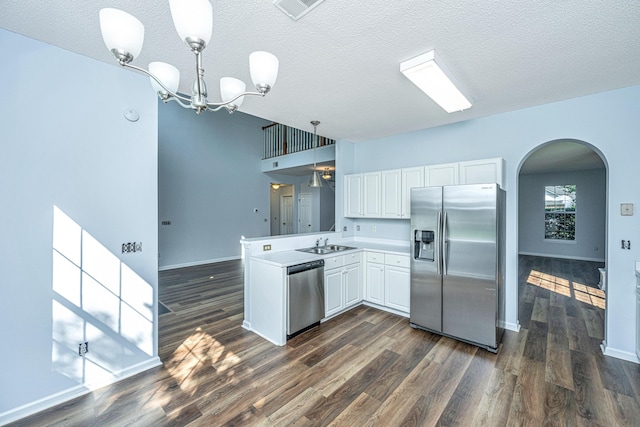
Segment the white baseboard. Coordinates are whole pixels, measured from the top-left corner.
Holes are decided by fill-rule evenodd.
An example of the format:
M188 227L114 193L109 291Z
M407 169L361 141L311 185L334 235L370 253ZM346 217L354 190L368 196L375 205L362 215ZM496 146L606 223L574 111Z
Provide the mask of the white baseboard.
M122 370L113 374L113 376L102 381L89 384L80 384L62 391L50 395L37 400L2 413L0 413L0 425L4 425L18 420L87 394L99 388L110 385L149 369L159 366L161 362L158 356L150 359Z
M513 331L518 332L520 331L520 326L519 322L514 323L510 322L505 322L501 325L504 329Z
M177 264L163 266L159 266L158 271L163 271L187 267L202 265L220 262L233 260L237 260L241 259L241 256L233 256L231 257L226 257L214 259L204 260L192 262Z
M527 252L520 252L517 254L521 255L534 256L550 258L568 259L575 260L587 261L600 262L605 262L605 258L597 258L585 257L565 255L539 253Z
M601 342L601 349L604 355L609 356L631 362L638 364L640 364L640 361L635 353L630 352L617 349L613 348L607 346L606 341Z
M251 327L251 323L246 321L247 320L243 320L242 326L245 330L252 331Z

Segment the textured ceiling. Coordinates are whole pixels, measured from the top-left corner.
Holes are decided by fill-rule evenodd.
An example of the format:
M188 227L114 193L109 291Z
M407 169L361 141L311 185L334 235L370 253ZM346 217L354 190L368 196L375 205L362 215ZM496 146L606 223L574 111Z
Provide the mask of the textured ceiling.
M280 58L280 72L276 85L266 98L246 98L240 111L312 132L311 120L322 121L317 133L333 138L359 141L451 123L627 86L640 84L640 2L629 0L595 1L573 0L516 0L510 1L488 0L325 1L298 21L292 21L268 0L214 1L214 28L212 41L204 52L204 65L211 101L219 98L218 80L222 76L235 76L249 83L248 54L255 50L268 50ZM177 36L166 0L130 1L69 0L62 2L34 0L1 0L0 5L0 27L109 63L116 63L102 42L97 13L101 7L119 7L141 19L146 29L144 50L133 64L145 67L153 60L170 62L182 71L181 91L188 93L193 73L193 56ZM434 48L474 105L469 110L448 115L398 72L400 62Z

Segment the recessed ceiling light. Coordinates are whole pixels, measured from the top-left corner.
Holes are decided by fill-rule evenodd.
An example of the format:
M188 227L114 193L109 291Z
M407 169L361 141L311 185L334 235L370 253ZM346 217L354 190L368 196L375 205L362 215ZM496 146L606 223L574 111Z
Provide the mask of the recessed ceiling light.
M410 80L449 113L465 110L471 107L471 103L452 82L445 72L442 64L436 63L435 56L435 51L432 50L428 52L403 62L400 65L400 71Z

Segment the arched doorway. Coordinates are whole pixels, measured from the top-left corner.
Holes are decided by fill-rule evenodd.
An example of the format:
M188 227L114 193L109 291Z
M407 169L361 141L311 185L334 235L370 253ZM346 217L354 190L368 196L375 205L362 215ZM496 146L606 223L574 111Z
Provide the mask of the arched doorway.
M608 172L606 160L601 152L587 142L573 139L562 139L545 142L532 150L523 158L518 169L518 320L522 328L534 333L545 331L552 337L549 344L563 348L591 347L605 340L606 327L607 193Z

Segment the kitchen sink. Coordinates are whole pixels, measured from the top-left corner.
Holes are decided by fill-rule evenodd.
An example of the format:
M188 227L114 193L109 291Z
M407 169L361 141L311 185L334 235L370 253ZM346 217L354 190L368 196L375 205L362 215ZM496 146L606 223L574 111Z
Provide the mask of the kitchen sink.
M333 250L324 248L325 247L309 247L311 248L297 249L297 251L318 254L325 254L334 252Z
M327 246L298 249L296 250L298 251L316 254L326 254L343 251L348 250L357 249L354 247L339 245L327 245Z
M337 245L329 245L323 247L334 251L340 251L356 249L357 248L347 246Z

